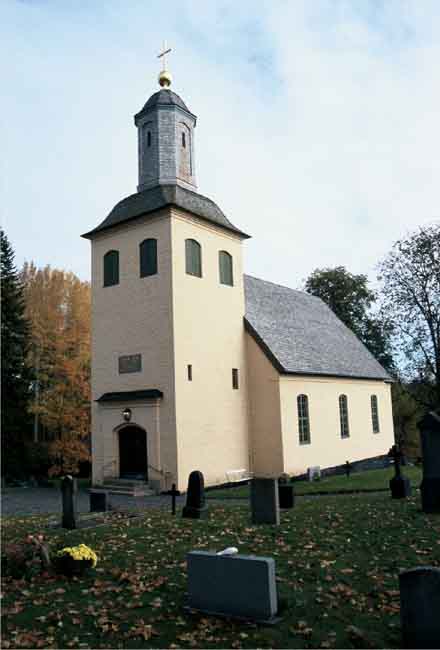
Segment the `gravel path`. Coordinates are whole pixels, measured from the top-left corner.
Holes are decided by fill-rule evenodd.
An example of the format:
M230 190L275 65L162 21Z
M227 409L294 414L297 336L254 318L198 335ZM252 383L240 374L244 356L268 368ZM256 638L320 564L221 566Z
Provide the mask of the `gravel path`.
M1 501L1 513L5 516L17 516L61 513L61 495L58 489L54 488L6 488L2 490ZM171 508L171 497L165 496L134 497L119 495L110 495L111 505L132 510L141 511L147 508ZM88 490L79 490L77 506L79 512L85 513L90 511ZM178 505L183 504L185 497L181 496L176 499Z

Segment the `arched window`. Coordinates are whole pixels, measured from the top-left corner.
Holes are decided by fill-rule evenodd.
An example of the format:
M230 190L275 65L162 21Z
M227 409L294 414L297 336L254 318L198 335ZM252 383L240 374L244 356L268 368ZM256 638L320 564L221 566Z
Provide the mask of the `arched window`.
M140 251L140 277L145 277L157 274L157 239L146 239L141 243L139 247Z
M185 242L186 266L186 273L198 277L202 277L202 267L201 248L200 244L196 241L192 239L187 239Z
M147 134L147 147L151 147L151 131L148 131Z
M298 422L299 440L300 444L310 444L311 440L310 433L309 410L308 403L308 399L307 395L302 394L297 396Z
M104 287L115 285L119 283L119 252L115 250L112 250L107 252L104 256Z
M181 137L182 135L182 147L185 148L186 148L186 136L185 132L182 132Z
M378 400L376 395L371 395L371 409L372 423L373 433L379 433L380 431L379 417L378 408Z
M346 395L340 395L339 398L340 423L340 428L341 438L349 438L349 431L348 408L348 401Z
M232 256L228 252L224 251L219 251L219 273L220 283L226 285L233 286L233 263Z

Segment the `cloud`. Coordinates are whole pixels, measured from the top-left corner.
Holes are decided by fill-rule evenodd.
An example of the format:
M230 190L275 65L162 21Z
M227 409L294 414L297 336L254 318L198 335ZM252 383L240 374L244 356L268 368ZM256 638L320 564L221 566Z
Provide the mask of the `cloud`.
M316 267L344 264L352 271L374 274L374 265L398 237L418 225L439 218L438 174L440 83L438 75L440 10L437 2L300 0L248 2L186 0L167 4L108 2L104 4L47 2L10 5L5 11L3 46L9 55L6 83L13 93L6 107L7 178L4 221L20 260L25 258L74 270L84 278L89 277L89 245L78 236L100 222L119 199L136 190L136 135L132 117L155 89L158 67L155 55L165 35L175 50L170 60L175 89L198 116L196 135L196 161L200 192L213 198L235 224L254 236L246 245L247 272L296 287Z

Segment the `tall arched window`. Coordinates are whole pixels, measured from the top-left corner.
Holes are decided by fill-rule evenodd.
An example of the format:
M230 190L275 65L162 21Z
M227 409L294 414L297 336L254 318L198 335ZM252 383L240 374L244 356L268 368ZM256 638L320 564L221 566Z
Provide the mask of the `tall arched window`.
M340 395L339 398L340 423L340 428L341 438L349 438L349 431L348 408L348 401L346 395Z
M202 266L201 247L199 243L195 240L191 239L187 239L185 242L186 268L186 273L195 276L202 277Z
M147 134L147 147L151 147L151 131L148 131Z
M373 433L379 433L380 431L379 417L378 408L378 400L376 395L371 395L371 409L372 423Z
M220 283L226 285L233 286L233 263L232 256L228 252L224 251L219 251L219 273Z
M115 285L119 283L119 252L115 250L112 250L107 252L104 256L104 287Z
M309 410L308 403L308 399L307 395L302 394L297 397L298 422L299 440L300 444L310 444L311 440L310 433Z
M182 138L182 147L185 148L186 148L186 136L185 132L182 132L181 136Z
M157 239L147 239L140 243L139 247L140 251L140 277L145 277L157 274Z

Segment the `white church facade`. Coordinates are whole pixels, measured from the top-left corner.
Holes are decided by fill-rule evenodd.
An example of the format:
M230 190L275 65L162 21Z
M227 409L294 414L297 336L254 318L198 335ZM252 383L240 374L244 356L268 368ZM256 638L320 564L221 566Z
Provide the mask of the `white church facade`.
M83 236L92 242L92 445L93 483L122 478L144 480L156 491L169 489L173 483L184 491L191 470L203 471L206 486L224 483L241 470L260 476L303 473L309 465L328 467L386 453L394 441L390 387L392 379L361 343L319 298L243 274L242 249L249 236L231 223L215 203L197 192L194 158L194 131L197 120L179 96L169 89L169 74L160 74L161 90L153 94L134 119L138 130L139 180L137 192L119 202L101 224Z

